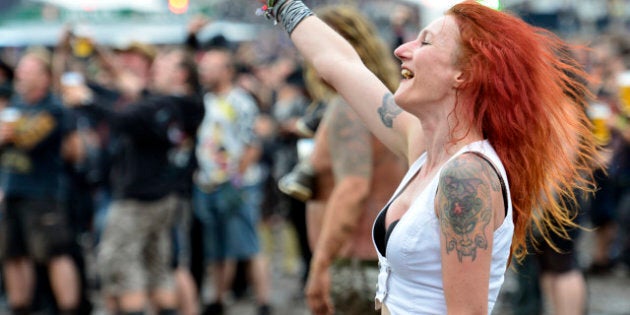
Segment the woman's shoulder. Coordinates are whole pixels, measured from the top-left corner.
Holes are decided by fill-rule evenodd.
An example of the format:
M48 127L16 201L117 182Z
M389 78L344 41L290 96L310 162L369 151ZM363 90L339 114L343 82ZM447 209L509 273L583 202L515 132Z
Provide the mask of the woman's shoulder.
M440 182L446 187L454 185L469 192L477 191L481 185L487 186L492 188L492 190L500 191L501 187L501 174L493 162L484 152L473 150L465 151L455 156L445 164L440 174Z

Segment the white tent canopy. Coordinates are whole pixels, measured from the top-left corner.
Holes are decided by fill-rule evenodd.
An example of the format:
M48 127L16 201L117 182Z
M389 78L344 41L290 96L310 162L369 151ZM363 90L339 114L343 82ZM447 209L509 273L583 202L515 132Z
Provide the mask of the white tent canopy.
M102 44L114 46L121 46L134 40L156 44L176 44L184 42L186 35L186 25L182 23L175 24L155 23L141 23L118 22L114 23L85 25L79 25L77 35L89 37ZM12 25L0 27L0 47L39 45L55 45L61 36L63 29L63 25L32 24L34 25ZM215 36L223 36L229 41L236 42L254 40L261 29L258 25L225 21L216 21L202 29L198 35L199 40L203 42Z
M127 9L131 10L147 12L156 12L163 11L166 7L165 1L157 0L31 0L33 1L45 3L69 10L82 11L92 11L123 10Z

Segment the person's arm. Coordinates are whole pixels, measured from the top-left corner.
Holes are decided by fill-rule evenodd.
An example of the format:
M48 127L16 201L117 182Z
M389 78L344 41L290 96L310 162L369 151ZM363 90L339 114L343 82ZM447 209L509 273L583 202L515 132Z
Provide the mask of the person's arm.
M237 121L239 133L240 141L243 141L247 145L243 153L240 158L237 171L237 174L233 174L237 178L231 178L239 184L244 174L248 168L258 162L262 154L262 145L259 138L255 131L256 122L260 113L254 99L248 94L243 94L235 100L240 104L238 110L239 112Z
M70 132L63 138L62 142L61 153L64 160L73 163L78 163L84 159L86 155L86 151L85 146L82 141L80 135L78 131L75 130Z
M505 207L498 175L487 161L475 154L463 154L446 165L440 176L438 192L436 196L435 209L440 221L441 237L442 275L448 314L488 314L488 287L492 257L493 239L493 232L501 223L505 215Z
M209 19L203 16L194 16L189 22L187 26L187 35L185 40L184 47L189 51L193 53L201 50L201 45L197 36L197 35L204 27L210 23Z
M10 124L4 123L0 123L0 149L4 148L8 144L12 143L15 132L15 128Z
M51 69L52 75L52 89L55 93L59 92L61 88L61 84L60 80L63 74L66 70L66 66L71 55L72 46L71 45L72 33L70 29L64 29L62 33L59 41L56 46L54 50L52 61Z
M333 102L328 115L324 123L328 124L326 139L333 162L333 171L336 179L334 188L326 204L322 227L313 254L309 276L305 290L309 307L314 314L333 314L333 306L330 300L330 289L329 267L349 238L354 233L364 211L364 203L369 193L373 165L372 160L371 135L354 111L343 102Z
M75 86L67 86L62 88L62 98L65 106L76 109L98 120L107 120L112 130L116 130L124 133L136 139L144 141L164 141L164 135L161 131L160 126L155 126L154 114L159 108L167 109L168 98L164 97L147 97L130 105L122 111L116 111L110 106L101 102L94 97L93 93L87 85L82 84Z
M260 144L256 143L251 143L253 144L248 145L243 153L239 162L238 168L238 172L236 180L240 181L243 175L248 168L253 165L259 161L262 154L262 149Z
M290 35L296 47L306 60L314 66L320 76L340 93L344 98L357 112L372 132L395 153L409 160L409 148L417 139L412 138L421 134L419 121L411 115L401 110L395 103L392 95L385 85L364 65L359 56L348 42L325 23L315 16L309 16L300 22ZM289 0L281 8L286 8L299 0Z

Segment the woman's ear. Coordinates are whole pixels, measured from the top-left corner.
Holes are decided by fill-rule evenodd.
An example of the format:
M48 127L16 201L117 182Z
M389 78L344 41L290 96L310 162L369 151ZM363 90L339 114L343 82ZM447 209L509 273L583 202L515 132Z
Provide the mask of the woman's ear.
M457 88L458 88L464 83L465 79L464 75L462 71L459 71L455 73L454 86L452 87Z

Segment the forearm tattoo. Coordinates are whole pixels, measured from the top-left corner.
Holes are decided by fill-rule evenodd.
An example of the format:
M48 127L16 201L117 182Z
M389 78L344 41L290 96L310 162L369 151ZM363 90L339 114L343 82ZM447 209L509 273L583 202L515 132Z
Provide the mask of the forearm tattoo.
M499 179L489 163L472 154L466 154L453 160L442 172L436 203L440 217L441 227L445 242L447 255L455 250L460 263L468 255L474 261L479 249L488 249L488 240L485 231L487 226L492 220L493 209L491 191L500 191L500 185L495 184Z
M402 109L396 105L392 93L386 93L383 97L382 105L378 109L378 113L384 125L389 128L393 128L393 121L401 112L402 114Z

